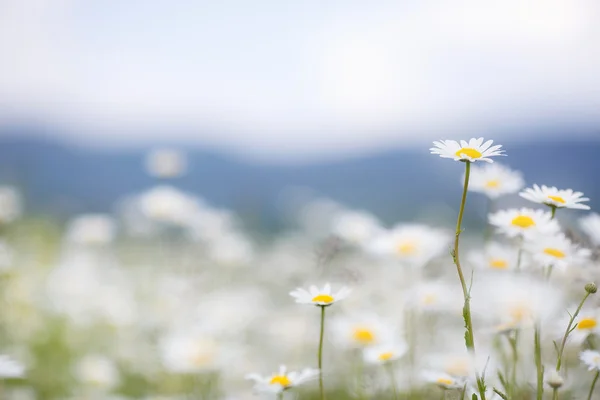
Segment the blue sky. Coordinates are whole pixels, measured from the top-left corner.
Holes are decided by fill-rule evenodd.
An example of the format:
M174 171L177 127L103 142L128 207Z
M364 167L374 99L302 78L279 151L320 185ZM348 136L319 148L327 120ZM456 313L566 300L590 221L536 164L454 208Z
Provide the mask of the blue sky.
M432 138L494 134L497 138L558 126L596 127L600 121L600 1L592 0L545 0L489 2L470 0L340 1L282 1L50 0L0 0L0 53L4 61L0 67L0 124L22 119L40 121L57 129L65 138L99 145L129 145L163 138L167 130L171 138L269 157L318 153L322 155L368 151Z

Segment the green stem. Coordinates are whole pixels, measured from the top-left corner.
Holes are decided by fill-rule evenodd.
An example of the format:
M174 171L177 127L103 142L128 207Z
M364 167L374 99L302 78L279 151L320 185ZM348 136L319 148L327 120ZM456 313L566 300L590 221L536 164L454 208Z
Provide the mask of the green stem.
M519 272L520 270L521 263L522 259L523 247L523 240L522 236L519 240L519 246L518 250L517 259L516 271Z
M517 369L518 362L519 358L518 355L518 351L519 329L515 330L515 334L514 338L509 338L510 343L512 352L512 365L510 383L510 388L509 393L511 399L515 397L516 393Z
M554 219L557 207L555 206L551 206L551 219Z
M572 329L571 329L575 319L578 315L588 297L590 294L587 290L585 295L579 304L576 310L570 319L562 339L559 349L557 357L556 371L559 372L561 367L562 362L562 358L565 346L569 335Z
M387 363L389 364L385 367L387 368L390 375L390 380L393 391L394 398L395 400L399 400L397 384L395 375L393 365L392 363Z
M283 391L279 392L277 395L277 399L279 400L283 400Z
M536 324L534 332L535 363L536 367L537 377L537 387L536 400L543 400L543 392L544 388L543 385L543 381L544 369L542 363L542 353L540 335L540 328L539 324Z
M319 380L320 394L321 400L325 400L323 381L322 357L323 342L324 336L325 314L325 306L320 306L321 310L321 314L320 335L318 353L318 367L320 372L319 375Z
M553 400L557 400L559 399L558 388L553 388Z
M591 400L596 383L600 375L600 371L596 372L596 373L591 385L590 390L588 395L587 400Z
M465 160L465 176L461 201L456 227L454 245L452 253L453 259L456 266L464 297L463 316L466 330L465 335L465 341L467 350L474 354L475 351L474 337L471 317L470 302L470 290L467 286L461 266L459 256L459 240L462 229L462 221L466 202L470 173L471 162ZM485 387L483 378L476 372L476 377L478 389L480 396L480 400L486 400L485 393Z

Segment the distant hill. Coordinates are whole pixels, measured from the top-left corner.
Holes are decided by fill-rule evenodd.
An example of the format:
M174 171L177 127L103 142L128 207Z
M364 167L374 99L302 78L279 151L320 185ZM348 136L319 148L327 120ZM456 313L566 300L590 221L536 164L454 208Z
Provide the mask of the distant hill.
M311 165L273 165L244 162L228 155L191 148L187 150L190 167L188 175L171 182L182 189L199 194L212 204L232 208L273 225L278 225L281 194L289 187L310 187L316 194L332 198L350 206L370 210L388 222L402 218L427 217L428 210L456 207L461 188L459 183L463 164L450 162L428 154L428 148L394 149L374 155ZM146 174L143 167L145 149L111 151L77 148L44 138L0 136L0 182L14 183L23 189L30 211L66 216L76 213L110 211L118 198L144 190L157 182ZM500 161L524 172L527 182L569 187L583 191L592 199L591 206L600 210L600 142L553 142L543 143L504 143L509 156ZM484 200L479 196L471 196L472 203L483 211Z

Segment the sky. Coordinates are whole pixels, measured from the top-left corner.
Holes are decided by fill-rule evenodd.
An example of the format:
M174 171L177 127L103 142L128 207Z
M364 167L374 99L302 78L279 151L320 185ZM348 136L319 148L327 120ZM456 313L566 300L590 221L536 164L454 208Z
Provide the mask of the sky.
M600 125L600 4L598 0L406 0L402 1L318 0L289 1L273 0L172 1L155 0L0 0L0 126L25 121L51 127L52 134L67 140L102 146L124 146L168 139L221 148L262 157L285 157L324 156L365 152L440 138L492 136L496 139L546 134L559 126L594 135Z

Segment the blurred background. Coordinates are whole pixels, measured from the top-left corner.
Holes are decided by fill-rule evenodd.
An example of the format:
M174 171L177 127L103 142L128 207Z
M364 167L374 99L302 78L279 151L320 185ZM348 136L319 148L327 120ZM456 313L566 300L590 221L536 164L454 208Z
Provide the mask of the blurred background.
M339 267L323 272L320 262L340 244L327 241L333 215L359 209L359 219L349 224L363 239L375 227L389 227L403 220L449 227L455 222L463 165L429 155L432 140L484 137L503 145L508 156L499 161L523 173L527 186L536 183L583 191L596 211L600 206L600 2L594 0L416 1L329 1L0 0L0 271L6 310L1 319L0 350L20 360L28 379L10 383L14 399L115 398L148 398L152 395L176 396L199 387L205 398L245 399L249 389L243 374L280 365L282 355L302 366L310 365L312 354L303 358L298 350L267 349L257 330L287 342L289 349L312 348L313 325L289 316L278 304L294 307L286 292L317 277L352 283L366 278L351 267L371 263L361 254L341 259ZM489 205L483 196L472 195L464 222L468 228L483 229ZM389 275L379 274L369 282L383 294L380 310L394 310L396 287L385 288ZM234 397L218 397L213 391L214 370L221 372L222 393L235 393ZM169 375L209 370L198 383ZM202 336L201 346L190 353L189 332ZM216 349L215 340L234 344L224 356ZM502 206L525 204L516 195L503 199ZM272 327L273 314L282 318Z

